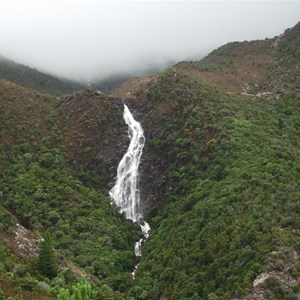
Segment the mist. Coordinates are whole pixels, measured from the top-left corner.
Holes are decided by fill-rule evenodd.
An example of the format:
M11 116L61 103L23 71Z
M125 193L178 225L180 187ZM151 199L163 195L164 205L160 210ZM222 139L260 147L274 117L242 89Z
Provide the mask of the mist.
M232 41L254 40L258 39L271 38L282 33L286 29L295 25L299 21L300 2L278 1L254 1L250 2L242 1L229 2L225 1L164 1L41 1L28 1L0 0L0 55L49 73L75 80L85 81L97 78L103 78L116 73L141 73L145 70L165 66L171 63L191 59L199 59L215 48Z

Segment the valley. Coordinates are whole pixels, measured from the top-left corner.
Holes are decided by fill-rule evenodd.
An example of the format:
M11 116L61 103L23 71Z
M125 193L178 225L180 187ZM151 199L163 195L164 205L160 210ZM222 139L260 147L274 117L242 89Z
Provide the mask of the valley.
M0 299L69 299L80 291L89 299L115 300L244 299L300 299L300 207L299 203L300 145L300 22L279 36L259 41L229 43L215 50L201 61L181 62L166 70L149 76L134 78L107 93L86 89L52 95L33 89L25 83L23 87L4 78L0 77L0 164ZM151 234L143 244L141 257L134 255L134 244L144 236L138 224L128 219L111 200L109 193L115 184L118 166L129 145L128 130L123 118L124 103L128 106L134 119L140 123L144 132L145 142L139 168L139 212L151 227ZM41 266L41 262L54 272L48 274ZM131 273L139 263L133 279Z

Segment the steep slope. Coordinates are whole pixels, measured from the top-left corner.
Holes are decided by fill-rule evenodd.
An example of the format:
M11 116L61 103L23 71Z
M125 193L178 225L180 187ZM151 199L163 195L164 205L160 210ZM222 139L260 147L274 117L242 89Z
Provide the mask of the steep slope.
M299 92L300 88L300 69L299 65L300 47L300 21L297 25L290 29L287 29L284 34L280 35L276 40L274 45L276 49L276 59L274 64L270 68L269 77L263 88L272 88L276 93L276 89L282 90L286 93L295 92Z
M69 163L79 176L83 180L87 183L96 185L97 187L108 191L109 187L113 184L113 180L116 175L116 168L120 159L126 151L128 141L127 130L122 117L123 107L122 100L115 98L105 97L97 92L86 90L63 98L59 109L61 118L65 120L65 124L63 129L64 139L64 144L70 154L68 158Z
M299 285L299 210L299 135L299 95L285 96L278 100L271 101L265 98L252 98L229 95L203 83L196 77L174 69L166 72L155 78L147 87L135 95L138 100L135 107L144 117L143 124L146 130L147 144L144 153L142 177L142 193L148 206L148 220L152 228L151 235L143 249L143 255L136 276L135 286L130 290L135 299L158 299L162 296L168 299L225 299L241 297L251 291L252 284L261 273L267 276L260 282L264 297L288 299L297 293ZM271 287L274 279L280 287L276 291ZM133 104L134 96L127 101ZM246 299L260 299L252 296Z
M22 64L17 63L13 61L0 56L0 77L9 80L18 84L24 87L32 88L40 91L54 95L59 95L71 93L75 91L79 90L83 88L83 86L77 83L67 80L61 80L49 75L38 71Z
M288 82L299 87L299 51L300 45L299 41L300 27L300 22L292 28L286 30L283 35L262 41L239 42L229 43L213 51L206 57L200 61L190 62L182 62L174 66L175 67L193 74L204 81L219 87L228 92L233 93L240 93L254 95L269 92L267 88L272 89L272 93L268 96L276 95L276 89L283 89L283 85Z
M85 175L82 164L85 155L87 166L89 162L86 145L94 145L93 154L101 143L105 143L102 137L86 138L84 143L77 138L80 133L94 135L95 131L89 132L90 125L86 123L84 117L91 113L89 121L93 122L93 116L101 123L103 112L98 102L105 102L103 96L99 101L99 94L89 91L83 91L77 95L77 110L73 111L72 96L66 99L53 97L20 87L10 82L0 79L1 101L1 152L0 159L1 165L0 202L1 224L0 222L1 250L0 286L6 297L18 297L22 299L49 299L56 295L61 287L68 288L80 274L93 279L100 295L102 284L109 284L110 288L106 285L109 293L113 294L112 287L120 297L132 280L131 273L136 262L133 251L135 242L140 234L138 226L127 220L117 210L103 193L85 185L78 178L82 177L89 186L103 186L98 177ZM58 261L58 275L50 280L41 275L35 263L41 235L46 231L50 233L55 245ZM76 149L76 154L84 157L77 163L74 149ZM17 240L19 227L25 233ZM83 105L83 111L79 114L81 100ZM98 110L94 111L89 104L94 105ZM87 94L90 102L85 102ZM68 144L72 138L74 144ZM81 169L80 174L74 172ZM67 117L73 112L72 117ZM72 166L76 161L76 167Z
M146 130L146 143L142 175L142 191L152 231L151 236L143 248L143 256L136 275L136 282L130 293L137 299L252 299L299 299L299 221L299 129L299 100L299 23L280 37L270 40L228 44L198 63L183 63L168 71L150 78L138 79L125 84L113 92L136 108ZM208 63L216 65L214 69L206 71L196 69ZM203 83L210 83L229 92L225 93ZM243 94L246 96L235 96L231 94Z
M215 50L202 60L193 62L182 62L174 66L175 67L192 73L201 79L207 82L219 87L228 92L235 93L250 93L251 89L254 85L266 80L268 77L268 69L275 59L275 46L276 38L268 40L262 41L239 42L229 43Z

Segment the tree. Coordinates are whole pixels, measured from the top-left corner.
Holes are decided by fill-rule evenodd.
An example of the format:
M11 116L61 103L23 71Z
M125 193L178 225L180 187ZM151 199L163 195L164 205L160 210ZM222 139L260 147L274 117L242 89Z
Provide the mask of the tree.
M113 300L114 296L113 298L113 292L109 286L105 284L103 285L102 285L99 292L100 294L100 299L105 300Z
M72 285L72 290L71 292L67 289L64 288L60 289L58 296L57 294L57 299L60 300L89 300L100 299L98 298L97 297L97 291L93 290L91 284L87 283L85 278L83 276L82 279L80 283L78 281L77 283ZM105 298L101 298L102 300L107 299Z
M213 293L210 293L208 296L208 300L218 300L219 299L217 295Z
M40 249L38 258L37 263L37 268L40 273L46 277L50 278L51 279L57 275L57 263L54 250L52 238L48 232L44 235L44 239L40 244Z
M4 264L6 263L8 257L7 252L7 250L5 246L4 245L0 245L0 262Z

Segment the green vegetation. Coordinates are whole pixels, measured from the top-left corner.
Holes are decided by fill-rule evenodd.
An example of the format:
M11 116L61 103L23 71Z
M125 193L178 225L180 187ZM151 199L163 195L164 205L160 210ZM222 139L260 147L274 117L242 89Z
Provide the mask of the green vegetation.
M90 188L85 187L79 180L71 176L64 163L64 158L60 149L49 149L44 146L40 146L33 151L27 143L15 147L6 155L7 165L2 171L1 189L3 194L2 204L17 216L27 228L42 233L47 229L49 233L44 236L45 240L40 244L40 254L36 264L30 272L33 276L37 276L37 272L46 277L52 279L52 285L59 287L63 286L67 280L63 274L66 265L70 264L65 258L76 263L85 272L98 278L103 286L104 282L122 293L126 289L126 285L132 281L130 273L134 267L135 261L133 247L136 237L140 235L138 226L133 224L118 213L117 209L112 207L109 200L100 193ZM55 255L60 263L57 276L57 270L55 260ZM35 286L39 283L33 280L30 284ZM53 243L57 252L54 256ZM63 280L60 284L56 285L57 280Z
M149 122L150 130L158 131L157 126L169 128L149 141L152 150L170 165L164 165L168 170L169 185L174 187L164 195L165 207L149 213L152 234L143 249L143 254L132 293L136 299L158 299L163 293L170 299L213 299L218 296L222 299L242 296L251 291L252 282L258 274L267 268L266 256L273 251L279 251L286 247L299 251L299 242L298 229L300 224L299 185L300 156L299 119L300 95L294 94L292 98L284 98L274 102L229 96L207 86L200 85L180 73L170 70L162 75L147 96L154 103L173 103L166 114L158 106Z
M83 86L77 83L67 80L61 80L52 76L42 73L25 65L19 64L7 59L0 56L0 77L7 79L20 85L28 88L32 88L53 95L59 95L71 93L75 91L79 90L83 88Z
M97 288L92 287L91 283L87 283L85 278L83 277L81 281L73 285L70 290L65 288L60 290L57 299L60 300L101 300L133 300L133 297L127 297L123 296L120 292L114 292L107 284L103 284L101 287Z
M262 273L267 275L264 281L254 288L267 299L297 299L300 289L299 281L300 271L300 204L300 134L299 44L299 23L293 30L289 30L279 39L228 44L216 50L199 64L186 62L144 81L126 101L143 123L147 142L143 156L141 188L148 210L146 216L151 228L151 235L144 245L140 262L133 254L133 244L141 235L139 227L124 218L106 195L116 166L129 140L122 119L122 102L118 99L104 96L89 90L64 97L56 98L22 88L0 79L1 104L0 189L0 298L41 300L60 299L142 300L227 299L245 298L253 299L253 283ZM230 81L241 70L246 74L251 65L264 73L252 87L253 97L229 94L205 83L199 72L219 74L214 80ZM260 59L271 58L263 67L252 58L261 53ZM139 265L133 281L131 273L139 261ZM269 92L265 99L259 92ZM240 76L233 86L240 82Z
M57 264L53 246L53 242L51 236L47 231L44 235L44 240L40 242L39 256L38 257L37 264L37 268L40 273L44 276L51 279L55 277L57 274Z
M88 300L97 299L97 291L93 291L92 288L91 284L87 283L84 277L83 277L81 282L79 284L79 282L72 286L72 290L71 292L67 289L61 289L57 297L58 300Z
M2 290L0 288L0 300L5 300L4 294Z

